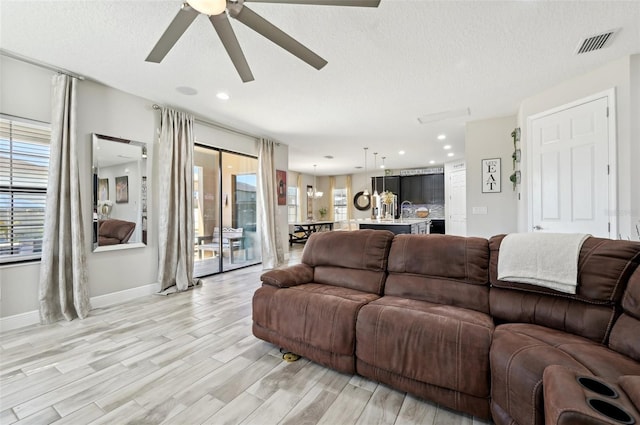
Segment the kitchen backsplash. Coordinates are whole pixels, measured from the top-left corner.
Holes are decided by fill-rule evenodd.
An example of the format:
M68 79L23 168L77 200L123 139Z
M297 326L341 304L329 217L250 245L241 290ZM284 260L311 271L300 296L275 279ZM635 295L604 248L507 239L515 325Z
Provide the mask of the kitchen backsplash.
M414 211L419 208L423 207L429 209L430 213L429 214L429 218L434 219L444 219L445 217L444 208L444 204L414 204L413 207Z

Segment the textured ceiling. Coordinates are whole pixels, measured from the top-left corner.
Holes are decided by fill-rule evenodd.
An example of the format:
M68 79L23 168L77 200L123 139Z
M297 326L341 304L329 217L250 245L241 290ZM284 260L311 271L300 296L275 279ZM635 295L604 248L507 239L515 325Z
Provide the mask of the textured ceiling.
M385 157L388 169L418 167L464 157L464 121L516 114L521 100L624 55L640 53L640 1L452 1L382 0L379 8L364 8L252 3L247 5L327 60L328 65L319 72L233 19L233 26L256 80L243 85L208 19L200 15L159 65L143 61L181 6L181 1L0 1L0 48L72 71L105 84L160 103L190 111L202 117L254 134L273 138L289 145L291 169L311 173L316 163L318 175L350 173L363 164L363 146ZM574 52L581 38L615 28L622 28L609 48L577 56ZM470 108L471 116L421 125L416 118L429 114ZM191 87L199 92L192 97L175 90L179 87ZM231 99L223 102L215 96L220 91L229 92ZM451 144L455 157L447 158L443 145ZM448 135L444 142L435 139L440 132Z

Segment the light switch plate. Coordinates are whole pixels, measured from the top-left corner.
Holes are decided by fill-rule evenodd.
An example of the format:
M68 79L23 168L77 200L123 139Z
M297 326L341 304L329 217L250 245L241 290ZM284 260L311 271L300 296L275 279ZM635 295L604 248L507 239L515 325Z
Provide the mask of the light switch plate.
M472 207L472 214L477 215L486 215L487 213L487 207L485 206L481 207Z

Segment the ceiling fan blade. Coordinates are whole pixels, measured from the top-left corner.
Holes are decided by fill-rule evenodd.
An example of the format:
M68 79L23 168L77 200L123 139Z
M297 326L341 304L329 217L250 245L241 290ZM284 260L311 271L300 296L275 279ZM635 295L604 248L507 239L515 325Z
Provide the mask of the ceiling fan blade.
M344 6L367 7L378 7L381 0L245 0L246 2L267 3L295 4L312 5Z
M182 35L198 15L199 14L196 10L185 4L172 21L160 38L148 56L145 61L149 62L160 63Z
M271 41L310 65L319 70L327 64L327 61L322 58L268 21L244 5L239 11L229 8L232 17L233 17Z
M211 16L209 18L215 29L234 65L243 82L253 81L254 77L251 71L235 34L232 28L226 13L221 13L223 14Z

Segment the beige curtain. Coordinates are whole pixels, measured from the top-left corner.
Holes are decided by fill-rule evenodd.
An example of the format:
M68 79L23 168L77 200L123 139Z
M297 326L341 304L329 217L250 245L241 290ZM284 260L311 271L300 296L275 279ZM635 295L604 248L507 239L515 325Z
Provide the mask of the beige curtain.
M274 156L275 146L275 141L264 139L260 139L259 144L259 159L258 174L259 178L258 185L260 216L262 243L262 258L263 268L268 269L275 268L284 263L284 254L278 224L276 173Z
M89 296L85 249L86 249L83 218L84 211L81 204L79 162L78 152L81 151L76 135L76 79L69 76L60 74L53 77L51 142L42 252L39 281L39 309L41 323L52 323L63 317L67 320L86 317L91 309Z
M193 148L194 144L193 119L191 115L166 108L161 109L161 130L159 148L159 206L159 266L158 279L162 292L175 285L176 290L183 291L193 284L194 240L193 209Z
M334 192L335 190L335 177L330 175L329 180L329 204L328 211L329 215L328 219L331 221L335 221L335 202L334 204L335 196Z
M353 205L352 182L352 175L346 175L346 187L347 209L347 219L349 223L349 230L351 230L351 221L353 218L353 211L354 206Z
M302 205L303 193L307 194L305 193L307 192L303 192L302 183L302 174L298 172L296 185L297 187L297 221L300 222L303 220L302 209Z

